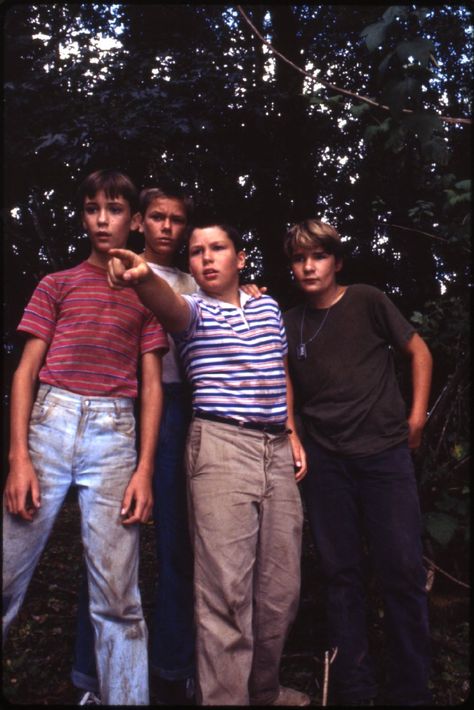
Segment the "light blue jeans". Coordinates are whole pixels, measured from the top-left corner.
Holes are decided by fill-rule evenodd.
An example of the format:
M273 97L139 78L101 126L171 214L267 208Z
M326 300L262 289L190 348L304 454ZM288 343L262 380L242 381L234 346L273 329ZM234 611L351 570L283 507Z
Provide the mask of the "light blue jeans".
M41 505L32 522L25 521L4 511L3 544L3 582L4 638L23 601L27 588L61 506L71 485L77 486L81 517L81 532L87 569L91 619L94 628L96 661L99 679L99 691L104 705L142 705L149 704L147 642L147 630L143 615L138 584L139 526L126 527L121 523L120 512L123 495L136 463L133 399L125 398L86 397L47 385L41 385L32 412L29 434L30 454L40 483Z

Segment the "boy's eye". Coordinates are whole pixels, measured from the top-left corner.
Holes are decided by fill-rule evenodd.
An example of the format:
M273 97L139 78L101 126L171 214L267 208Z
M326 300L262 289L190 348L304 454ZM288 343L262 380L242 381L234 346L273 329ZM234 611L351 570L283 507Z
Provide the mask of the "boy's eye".
M305 260L304 259L303 255L294 255L292 259L292 263L301 263Z
M166 215L162 213L153 213L149 215L149 218L155 221L160 222L165 220L167 216L168 215ZM185 222L184 218L177 216L171 215L169 218L171 222L175 224L180 225L184 224Z
M123 212L123 208L120 206L111 206L110 209L111 213L114 214L120 214Z

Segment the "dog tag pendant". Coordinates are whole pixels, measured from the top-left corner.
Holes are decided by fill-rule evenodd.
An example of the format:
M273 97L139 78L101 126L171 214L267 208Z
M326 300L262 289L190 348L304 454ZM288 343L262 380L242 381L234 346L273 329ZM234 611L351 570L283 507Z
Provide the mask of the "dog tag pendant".
M300 343L297 347L297 359L300 360L305 360L307 357L306 347L304 343Z

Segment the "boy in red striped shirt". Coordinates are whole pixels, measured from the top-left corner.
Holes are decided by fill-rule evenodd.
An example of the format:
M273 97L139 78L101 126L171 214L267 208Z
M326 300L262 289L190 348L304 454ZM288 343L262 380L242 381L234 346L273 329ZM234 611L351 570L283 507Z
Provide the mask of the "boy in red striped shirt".
M160 324L131 289L119 293L108 288L106 272L109 248L124 247L130 231L139 225L136 190L129 178L116 170L99 170L87 177L78 190L83 225L92 243L89 258L74 268L48 275L37 286L18 328L29 335L13 379L11 405L10 469L5 488L5 506L3 539L4 635L18 612L36 566L68 489L77 485L81 517L81 530L88 575L90 612L96 638L95 649L102 702L108 705L140 705L149 703L148 682L147 635L138 586L138 559L139 525L148 519L152 505L151 477L161 410L161 358L168 348L167 337ZM135 435L134 401L138 393L137 374L138 358L141 364L140 451L137 462Z

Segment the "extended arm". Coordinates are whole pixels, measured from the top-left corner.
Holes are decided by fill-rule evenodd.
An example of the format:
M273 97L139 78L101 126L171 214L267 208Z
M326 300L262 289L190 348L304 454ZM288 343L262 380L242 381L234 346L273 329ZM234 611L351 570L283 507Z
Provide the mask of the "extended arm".
M124 495L121 512L124 517L123 524L127 525L139 522L145 523L151 514L153 500L152 487L155 454L162 411L163 397L161 374L162 366L160 353L155 351L144 354L142 358L142 370L140 394L140 440L138 464Z
M301 481L307 473L307 467L306 454L296 431L296 427L294 417L294 399L293 388L289 373L288 362L287 356L284 360L286 380L287 402L287 409L288 413L287 420L287 426L292 432L289 436L290 444L292 449L295 468L296 469L295 476L297 482Z
M176 293L166 281L153 272L144 259L132 251L120 249L112 249L108 252L112 257L108 263L108 275L109 285L113 288L133 287L143 304L153 312L168 332L179 332L185 330L190 320L190 310L186 301L180 294Z
M410 413L408 418L409 432L409 437L408 441L410 449L415 449L420 445L421 441L422 432L426 422L429 397L431 384L432 368L432 356L427 346L424 341L416 332L407 343L404 352L411 358L412 390L412 404Z
M41 502L39 483L31 459L28 446L28 429L36 390L38 374L48 349L47 343L39 338L35 337L30 337L25 345L20 362L14 374L11 393L10 423L9 473L6 482L4 495L7 510L11 513L20 515L23 519L31 521Z

